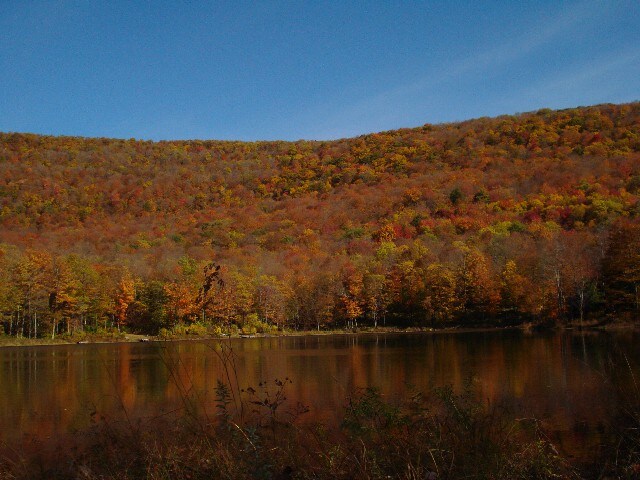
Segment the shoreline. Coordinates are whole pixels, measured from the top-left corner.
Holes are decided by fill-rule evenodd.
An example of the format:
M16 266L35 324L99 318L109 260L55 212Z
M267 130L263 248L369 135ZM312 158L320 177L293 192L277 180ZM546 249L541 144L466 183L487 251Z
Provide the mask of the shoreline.
M402 328L390 327L366 328L350 330L323 330L286 331L274 333L259 333L248 335L239 334L227 335L183 335L167 336L131 334L121 334L58 338L54 339L46 338L35 339L0 336L0 348L52 346L67 345L93 345L139 343L155 343L189 341L201 341L289 337L303 337L343 335L400 334L422 334L429 333L434 334L487 332L511 330L520 331L527 333L538 333L546 331L583 331L587 332L637 330L640 326L632 323L613 323L605 325L597 324L579 326L571 324L550 329L539 330L528 325L502 326L463 327L458 326L438 328L422 328L416 327Z

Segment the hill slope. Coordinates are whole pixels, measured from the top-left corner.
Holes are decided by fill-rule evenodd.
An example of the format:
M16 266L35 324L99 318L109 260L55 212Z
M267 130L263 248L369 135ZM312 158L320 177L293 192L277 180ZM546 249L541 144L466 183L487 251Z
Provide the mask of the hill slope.
M0 306L6 333L25 335L116 323L142 332L198 321L206 326L235 324L248 330L269 328L265 324L305 326L383 321L420 324L564 320L604 312L637 316L640 278L640 231L638 224L640 185L640 103L530 113L394 131L329 142L234 142L200 141L160 142L44 136L14 133L0 134ZM226 286L207 288L203 267L213 261L222 267L218 273Z

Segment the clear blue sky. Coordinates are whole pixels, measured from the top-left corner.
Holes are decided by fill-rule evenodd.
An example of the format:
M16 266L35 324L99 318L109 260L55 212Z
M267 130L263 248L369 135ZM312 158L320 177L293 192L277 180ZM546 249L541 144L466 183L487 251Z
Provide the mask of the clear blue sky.
M219 2L195 1L54 1L0 0L0 131L148 139L331 139L390 129L534 110L543 107L560 108L609 102L619 103L640 100L640 4L639 0L583 1L364 1Z

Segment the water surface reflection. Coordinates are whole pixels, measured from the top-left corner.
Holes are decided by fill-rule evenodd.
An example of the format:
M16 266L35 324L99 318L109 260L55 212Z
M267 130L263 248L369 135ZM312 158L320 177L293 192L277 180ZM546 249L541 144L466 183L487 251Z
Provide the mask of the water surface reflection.
M482 398L495 404L505 405L517 416L537 417L548 428L557 444L566 454L584 456L595 443L622 406L620 392L632 388L630 369L640 364L640 355L634 347L637 337L636 332L596 333L563 333L528 335L518 331L494 331L448 334L376 334L224 340L233 349L238 382L241 388L288 377L294 382L286 388L291 405L298 401L311 407L305 418L334 424L349 392L359 387L376 386L389 398L401 397L409 391L426 390L449 384L459 391L470 379ZM149 417L180 409L186 391L214 410L216 381L225 378L225 370L220 358L220 342L189 342L6 348L0 351L0 439L6 447L14 447L29 437L44 443L62 433L84 429L90 425L92 412L120 418L125 410L130 418Z

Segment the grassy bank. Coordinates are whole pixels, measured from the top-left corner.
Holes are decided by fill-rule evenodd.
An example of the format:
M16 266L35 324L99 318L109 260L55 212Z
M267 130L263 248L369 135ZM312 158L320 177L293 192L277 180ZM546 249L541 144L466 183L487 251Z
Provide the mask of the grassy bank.
M247 333L237 330L230 332L211 332L206 329L194 329L180 328L173 331L165 330L161 335L143 335L120 332L82 333L77 333L73 335L60 335L55 337L31 338L0 335L0 347L58 345L66 344L119 343L150 341L216 340L228 338L247 338L299 336L346 335L371 333L376 334L397 333L440 332L461 331L460 329L452 328L435 329L431 328L409 328L381 327L375 328L369 327L354 329L312 330L272 330L267 333L259 332Z
M494 331L510 329L532 332L539 329L529 324L523 324L515 326L489 326L467 327L452 326L439 328L415 327L400 328L396 327L368 327L348 329L297 330L289 329L272 329L267 332L244 332L238 329L224 331L204 328L198 325L194 328L181 326L173 330L164 330L158 335L143 335L116 331L84 332L79 332L72 335L59 335L52 339L51 337L33 338L0 335L0 348L5 347L39 346L52 345L119 343L197 340L216 340L232 338L247 338L338 335L408 333L444 333L477 331ZM628 322L614 322L604 324L600 322L583 322L585 323L568 324L562 327L554 327L554 329L583 330L624 330L637 329L639 324Z
M103 332L99 333L86 333L70 335L59 335L54 338L49 337L33 338L3 335L0 335L0 347L14 347L35 346L58 345L93 343L104 343L133 342L140 341L141 338L149 338L145 336L121 333L115 332Z

